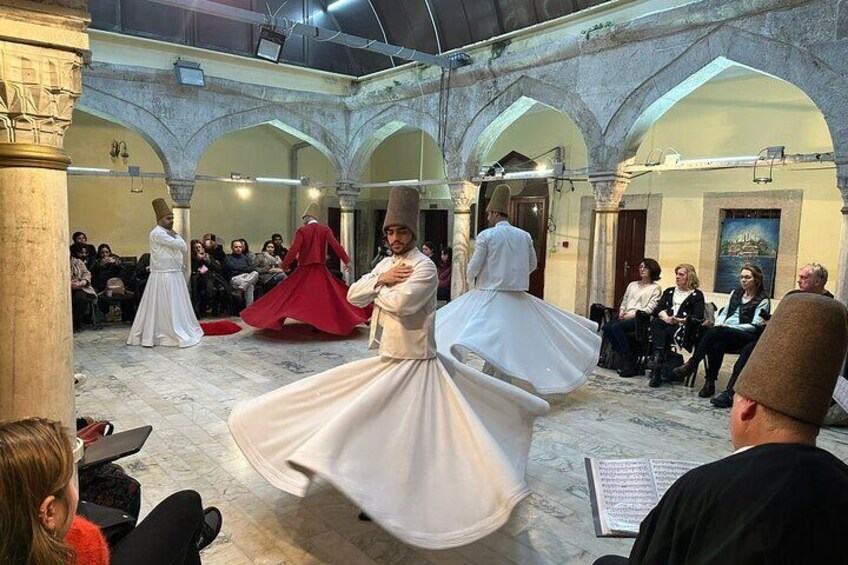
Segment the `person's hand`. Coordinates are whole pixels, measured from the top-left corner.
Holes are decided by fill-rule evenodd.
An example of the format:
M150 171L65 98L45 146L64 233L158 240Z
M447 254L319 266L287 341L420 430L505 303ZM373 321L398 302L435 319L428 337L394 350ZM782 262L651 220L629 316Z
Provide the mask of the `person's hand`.
M81 289L82 287L82 285L80 281L72 281L71 284L71 288L76 289Z
M148 266L145 267L146 272L150 273L148 272L150 272L150 267Z
M631 319L636 317L636 313L634 312L627 312L620 316L621 320L626 320Z
M351 267L349 263L345 263L343 267L343 271L347 273L351 271Z
M665 319L665 322L669 325L675 325L680 323L680 319L677 318L672 316L670 316Z
M412 267L403 264L399 264L379 276L377 282L378 285L382 285L391 286L403 282L409 278L413 271Z
M702 324L703 327L714 327L715 325L714 321L708 320L704 320L704 321Z
M204 274L207 273L209 269L208 268L206 265L200 265L199 269L198 267L198 271L200 274Z

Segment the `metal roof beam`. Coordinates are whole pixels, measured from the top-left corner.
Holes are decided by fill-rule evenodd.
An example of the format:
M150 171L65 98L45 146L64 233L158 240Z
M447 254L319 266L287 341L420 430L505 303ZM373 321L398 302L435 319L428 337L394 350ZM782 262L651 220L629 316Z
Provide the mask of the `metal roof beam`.
M299 35L318 41L328 41L393 57L419 62L447 69L453 69L463 66L462 62L447 57L425 53L412 49L393 45L348 34L288 20L221 4L207 0L151 0L152 2L204 14L240 22L263 26L269 26L283 30L287 33Z

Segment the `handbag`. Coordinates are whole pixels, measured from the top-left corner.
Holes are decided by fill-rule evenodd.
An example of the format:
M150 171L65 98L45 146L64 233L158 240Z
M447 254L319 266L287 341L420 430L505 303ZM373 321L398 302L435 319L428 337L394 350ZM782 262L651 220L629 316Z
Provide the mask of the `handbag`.
M125 285L122 279L117 277L113 277L108 279L106 285L106 292L107 296L111 296L116 295L120 296L126 293Z

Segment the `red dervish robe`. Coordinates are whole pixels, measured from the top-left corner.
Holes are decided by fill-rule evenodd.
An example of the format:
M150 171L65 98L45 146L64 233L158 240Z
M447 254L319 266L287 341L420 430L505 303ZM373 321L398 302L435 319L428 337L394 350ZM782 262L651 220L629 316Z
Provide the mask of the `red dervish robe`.
M356 326L365 322L370 318L371 308L358 308L347 302L347 286L330 274L325 265L328 244L345 264L350 262L349 256L338 242L329 227L316 222L312 222L298 228L292 245L282 265L284 271L294 260L299 264L294 273L242 312L241 317L248 325L264 329L281 330L287 318L299 320L328 333L343 335L351 333Z

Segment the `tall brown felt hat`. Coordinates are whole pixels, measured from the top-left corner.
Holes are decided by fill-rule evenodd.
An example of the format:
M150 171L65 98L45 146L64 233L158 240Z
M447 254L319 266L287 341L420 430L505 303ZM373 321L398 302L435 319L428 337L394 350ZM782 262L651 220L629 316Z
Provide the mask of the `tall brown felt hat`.
M741 395L771 409L801 421L820 426L826 414L848 347L848 310L839 300L812 293L796 293L787 296L781 301L740 376L736 391Z
M486 210L488 212L496 212L505 215L509 215L510 197L511 195L509 186L505 184L501 184L496 186Z
M302 215L302 219L308 216L318 219L320 214L320 209L318 203L313 201L309 203L309 204Z
M418 230L419 200L420 196L418 190L409 186L397 186L392 189L389 198L388 205L383 227L384 232L389 226L400 226L408 228L417 237Z
M166 216L173 214L172 209L169 207L164 198L157 198L152 201L152 205L155 213L157 222Z

